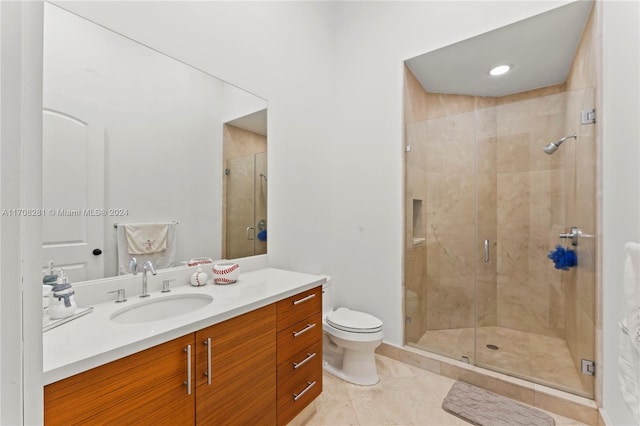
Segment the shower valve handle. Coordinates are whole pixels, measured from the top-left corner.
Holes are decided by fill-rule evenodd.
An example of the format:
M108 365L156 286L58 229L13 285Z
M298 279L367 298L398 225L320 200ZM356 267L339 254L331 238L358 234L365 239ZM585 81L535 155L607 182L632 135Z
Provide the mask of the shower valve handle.
M559 238L564 239L571 239L571 243L574 247L578 245L578 240L579 236L583 233L575 226L571 228L571 232L567 233L561 233L559 234Z

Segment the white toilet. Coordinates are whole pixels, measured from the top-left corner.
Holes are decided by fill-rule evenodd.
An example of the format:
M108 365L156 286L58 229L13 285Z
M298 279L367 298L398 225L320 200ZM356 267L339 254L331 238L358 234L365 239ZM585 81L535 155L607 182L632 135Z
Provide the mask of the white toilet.
M327 281L323 287L323 364L325 371L346 381L359 385L374 385L379 381L374 354L375 349L382 343L383 335L383 322L374 316L366 313L340 308L333 310L333 296L331 278L327 276Z

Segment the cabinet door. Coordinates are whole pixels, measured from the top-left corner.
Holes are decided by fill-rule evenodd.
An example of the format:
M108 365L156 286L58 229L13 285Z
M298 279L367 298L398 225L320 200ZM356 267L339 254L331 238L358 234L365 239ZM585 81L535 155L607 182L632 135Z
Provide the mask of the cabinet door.
M276 310L273 304L196 332L196 423L200 425L245 424L257 425L261 424L272 425L276 424Z
M191 366L195 361L195 352L193 348L193 333L115 361L46 386L44 391L45 425L153 424L194 425L194 403L195 389L192 385L191 394L187 390L188 375L188 347L191 346Z

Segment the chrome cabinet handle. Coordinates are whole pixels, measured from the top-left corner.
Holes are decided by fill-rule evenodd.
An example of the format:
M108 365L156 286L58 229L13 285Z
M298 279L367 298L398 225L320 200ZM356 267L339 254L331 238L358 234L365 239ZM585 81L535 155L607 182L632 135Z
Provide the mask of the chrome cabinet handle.
M489 251L489 239L485 239L484 242L484 262L487 263L488 263L490 258Z
M253 240L255 239L255 235L250 235L250 231L253 230L255 231L255 228L253 226L249 226L246 228L246 232L247 240Z
M314 382L307 382L307 385L304 390L297 394L294 393L293 396L294 397L293 400L296 401L300 398L316 384L316 381L312 381Z
M314 298L316 295L317 294L313 293L301 299L295 300L293 303L293 305L299 305L297 304L303 303L309 300Z
M297 337L302 334L305 333L315 327L317 325L314 323L312 324L307 324L307 326L303 329L297 332L293 332L293 336L294 338Z
M191 368L192 370L191 359L191 344L189 344L184 350L187 354L187 380L182 384L186 385L187 389L187 395L191 395L192 391Z
M202 343L206 345L207 345L207 370L204 374L207 378L207 384L211 386L211 338L206 338L208 339Z
M293 362L293 366L294 370L302 366L312 359L316 356L316 353L315 352L310 354L308 353L307 352L307 357L299 363Z

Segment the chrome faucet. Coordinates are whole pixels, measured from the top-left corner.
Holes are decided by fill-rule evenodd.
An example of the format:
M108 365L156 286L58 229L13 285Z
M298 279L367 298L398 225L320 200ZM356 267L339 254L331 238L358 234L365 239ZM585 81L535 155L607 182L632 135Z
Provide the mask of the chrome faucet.
M156 275L156 271L151 261L146 261L143 266L142 288L142 294L138 297L142 298L147 297L149 296L147 288L148 279L147 278L147 271L150 271L154 276Z
M137 265L138 267L137 259L134 257L132 257L130 261L129 268L129 270L133 275L137 275Z

